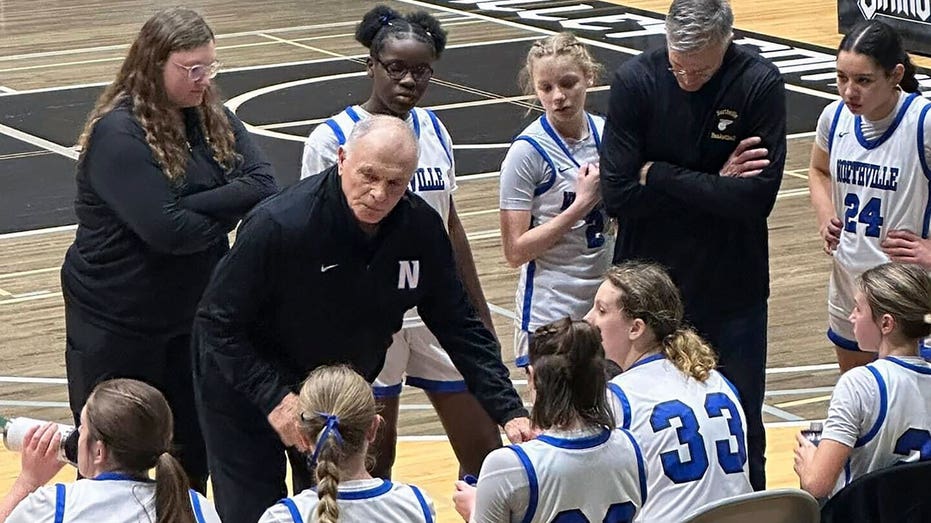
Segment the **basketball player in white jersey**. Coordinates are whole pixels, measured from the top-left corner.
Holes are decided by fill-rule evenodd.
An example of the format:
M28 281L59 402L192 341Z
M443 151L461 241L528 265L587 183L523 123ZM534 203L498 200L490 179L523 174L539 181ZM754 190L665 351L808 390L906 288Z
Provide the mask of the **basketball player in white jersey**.
M74 521L103 521L124 522L169 520L181 523L219 523L220 519L211 503L198 493L189 489L188 480L180 464L168 453L172 444L172 413L163 395L153 387L135 380L117 379L99 383L90 395L82 411L78 447L78 470L84 478L72 483L41 487L63 467L58 460L59 433L54 423L32 429L26 436L22 457L23 470L10 491L0 504L0 523L60 523ZM155 468L155 480L149 480L148 472Z
M683 307L679 291L663 268L654 263L626 262L609 270L585 319L600 329L607 357L619 364L624 371L609 382L608 387L617 424L631 432L642 446L647 469L649 497L634 521L651 522L683 521L686 515L706 504L751 491L748 469L745 431L746 421L735 387L715 369L716 361L713 349L683 322Z
M598 162L604 118L585 112L586 92L594 83L602 68L591 56L586 47L569 32L549 36L535 42L529 51L519 78L526 93L538 97L545 113L521 132L511 146L501 167L500 217L504 254L511 267L522 267L516 295L515 342L516 365L526 367L529 336L536 328L567 316L579 320L588 309L603 274L610 264L613 248L605 232L607 218L600 202Z
M826 251L834 257L828 297L828 338L834 343L841 371L873 361L876 354L859 349L847 318L854 307L855 279L865 270L890 260L920 264L931 270L931 242L928 238L931 204L928 185L931 173L931 118L927 115L931 104L919 94L914 67L894 29L876 20L857 25L840 43L837 60L838 91L843 99L827 105L820 117L809 170L810 193Z
M486 326L494 333L491 316L480 285L470 247L452 200L456 184L452 143L448 131L432 111L415 107L425 93L433 72L432 65L445 48L446 33L435 18L423 12L403 16L388 7L378 6L369 11L357 27L356 39L370 50L368 73L373 82L370 98L364 104L351 106L315 128L306 141L303 155L302 178L314 175L336 163L338 147L344 143L355 123L374 114L390 114L406 120L419 138L420 155L418 168L411 180L410 191L422 198L439 213L447 227L456 257L458 271L473 304ZM476 475L486 454L501 445L499 429L467 390L464 380L448 356L414 311L405 316L403 329L394 335L383 369L373 385L386 423L377 443L375 476L389 478L394 460L400 395L405 374L407 384L423 389L436 409L464 473Z
M615 523L631 521L648 496L643 457L639 446L629 431L616 429L604 391L606 382L604 353L597 330L584 322L565 318L537 329L530 343L528 372L533 405L532 422L544 432L535 440L493 451L485 460L476 488L457 481L454 500L458 512L468 521L480 523L557 523L604 522Z
M334 523L338 521L382 523L432 523L436 516L430 497L416 487L372 477L366 469L367 450L374 440L381 421L371 387L362 377L347 366L323 366L314 370L303 384L299 398L301 435L308 447L315 449L311 458L315 465L317 489L307 489L270 507L260 519L258 523Z
M818 447L799 434L795 455L795 469L803 489L820 498L834 494L855 479L867 473L903 462L931 460L931 364L918 356L918 342L931 332L925 318L931 309L931 280L921 267L891 262L869 269L860 277L855 306L850 318L856 340L862 349L879 355L876 361L842 374L834 390Z

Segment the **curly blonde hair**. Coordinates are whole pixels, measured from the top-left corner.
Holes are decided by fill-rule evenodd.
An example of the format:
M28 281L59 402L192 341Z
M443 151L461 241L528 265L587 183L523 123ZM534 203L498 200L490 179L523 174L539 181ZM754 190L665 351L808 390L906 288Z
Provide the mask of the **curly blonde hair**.
M521 89L526 95L534 95L533 66L536 60L548 56L559 57L563 56L570 57L588 78L597 81L604 71L604 67L594 59L588 48L571 32L561 32L535 41L527 54L524 67L520 71L518 75L518 82Z
M183 177L190 153L181 116L172 106L166 95L163 77L164 68L172 52L196 49L214 41L214 34L201 16L194 11L183 8L172 8L159 11L146 22L131 47L113 83L108 86L97 101L87 120L77 144L81 152L78 162L83 161L95 126L100 119L122 103L129 101L133 115L144 131L145 139L168 180L179 181ZM235 139L232 126L222 105L217 88L211 83L206 89L201 105L197 108L206 139L212 151L214 160L227 172L232 171L241 159L235 150Z
M665 356L682 372L701 382L705 381L717 364L717 358L711 346L683 322L684 310L679 291L665 270L660 266L654 263L632 261L623 263L611 268L605 278L620 291L618 306L628 318L639 318L651 329Z

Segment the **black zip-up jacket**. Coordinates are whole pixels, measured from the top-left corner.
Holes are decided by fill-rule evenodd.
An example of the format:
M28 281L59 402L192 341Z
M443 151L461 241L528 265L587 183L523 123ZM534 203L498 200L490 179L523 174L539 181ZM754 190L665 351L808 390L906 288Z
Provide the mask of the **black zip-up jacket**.
M449 240L440 216L420 198L408 192L385 219L374 237L367 237L352 214L341 188L336 165L318 175L306 178L258 206L245 219L229 254L220 262L199 306L194 329L195 346L199 347L200 369L221 373L225 383L247 397L267 416L290 391L295 391L313 368L326 364L349 363L370 382L378 375L393 333L401 329L404 312L414 307L448 353L472 392L495 421L502 424L527 413L511 384L496 341L478 318L458 276ZM202 380L201 387L216 381L212 378Z
M618 218L618 233L614 261L635 259L658 261L667 267L682 292L687 313L732 312L764 302L769 295L768 234L766 220L773 207L782 178L786 152L786 120L784 82L777 68L753 53L731 43L718 72L696 93L682 91L670 70L665 48L647 52L622 64L613 78L600 167L603 197L608 214ZM758 176L745 178L725 177L718 174L739 141L752 136L759 136L771 162ZM639 185L639 170L648 161L654 162L647 175L646 186Z
M191 156L180 184L167 179L146 141L144 132L126 101L102 117L95 125L87 150L77 170L75 207L78 223L75 240L65 255L60 278L67 305L79 307L85 317L102 327L126 333L169 335L189 333L198 301L215 265L229 249L227 234L254 205L277 190L272 167L237 117L227 110L234 132L236 150L243 160L227 174L214 160L201 128L197 109L182 110Z

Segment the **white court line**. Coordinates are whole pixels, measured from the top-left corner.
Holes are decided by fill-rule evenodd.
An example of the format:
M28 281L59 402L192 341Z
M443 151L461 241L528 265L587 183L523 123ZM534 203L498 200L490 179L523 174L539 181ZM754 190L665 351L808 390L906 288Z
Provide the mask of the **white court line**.
M8 400L0 400L0 406L19 407L50 407L54 408L58 407L65 408L71 408L68 402L38 401L30 401Z
M812 388L786 389L765 391L765 396L785 396L809 394L821 394L833 391L834 387L814 387Z
M488 302L487 304L490 311L512 319L516 319L516 316L514 312L510 310L496 305L492 303Z
M29 301L33 301L42 299L57 298L62 297L62 292L57 292L55 293L50 293L27 296L10 299L0 300L0 306L12 305L15 304Z
M5 125L0 124L0 133L17 139L35 146L58 154L69 158L73 160L77 160L79 155L78 152L71 148L62 146L58 144Z
M485 230L467 234L467 239L471 241L474 240L480 240L491 239L500 237L500 229L493 229L491 230Z
M67 378L35 377L4 376L0 376L0 383L19 383L42 384L67 384Z
M72 225L58 226L54 227L32 230L0 234L0 240L13 239L32 236L54 233L72 231L76 230L77 224Z
M61 269L58 267L49 267L51 268L46 268L24 271L0 274L0 280L5 279L10 279L19 277L28 276L49 272L56 272Z
M464 217L482 215L496 213L500 212L498 208L489 209L473 211L457 212L459 217ZM3 275L0 275L0 279L2 279Z
M766 374L800 373L805 372L831 370L836 370L840 368L837 363L829 363L827 364L821 364L798 366L771 368L766 369Z
M793 189L779 191L777 194L777 200L780 199L795 197L800 196L804 196L809 194L809 190L806 186L805 188Z
M492 172L478 173L470 175L457 176L456 179L457 182L473 181L499 177L500 173L499 171L494 171Z
M816 136L817 132L815 131L809 131L811 132L806 132L790 134L786 135L787 140L812 137Z
M0 92L9 93L16 93L17 91L11 88L4 86L0 86Z
M767 404L762 405L762 412L768 414L775 416L786 421L803 421L804 418Z

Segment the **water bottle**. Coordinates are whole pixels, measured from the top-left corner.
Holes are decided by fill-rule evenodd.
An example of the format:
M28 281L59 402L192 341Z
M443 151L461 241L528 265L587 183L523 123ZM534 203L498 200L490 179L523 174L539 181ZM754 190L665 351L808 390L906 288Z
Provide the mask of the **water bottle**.
M820 422L811 422L809 429L801 431L802 436L809 440L813 444L816 446L819 444L823 430L823 424Z
M47 423L46 421L23 417L19 417L8 419L0 417L0 428L2 428L3 442L7 449L16 452L21 452L26 434L33 426L41 426ZM57 424L62 439L58 450L58 457L61 462L77 466L78 444L79 433L74 426Z

